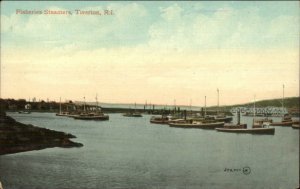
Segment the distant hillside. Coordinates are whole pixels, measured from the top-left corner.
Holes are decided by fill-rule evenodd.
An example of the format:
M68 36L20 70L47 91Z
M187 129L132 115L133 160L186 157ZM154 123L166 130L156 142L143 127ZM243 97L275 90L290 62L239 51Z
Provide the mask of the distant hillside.
M270 100L266 100L256 101L255 105L257 106L255 107L268 107L266 106L281 107L282 105L282 99L268 99ZM284 99L284 107L290 109L290 108L294 108L299 109L299 103L300 97L289 97ZM253 106L253 102L250 103L242 104L235 105L225 106L222 107L223 110L230 110L231 108L240 106L249 107L249 106L251 107ZM217 108L215 107L211 107L211 109Z

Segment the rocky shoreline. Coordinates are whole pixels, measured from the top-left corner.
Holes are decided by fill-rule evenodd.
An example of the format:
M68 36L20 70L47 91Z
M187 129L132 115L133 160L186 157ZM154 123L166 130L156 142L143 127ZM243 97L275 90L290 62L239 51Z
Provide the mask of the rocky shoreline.
M5 112L1 112L0 115L0 155L9 154L28 151L46 149L44 148L60 147L64 148L77 147L82 147L83 144L71 141L70 138L76 138L74 135L48 129L25 124L15 121L14 119L6 115Z

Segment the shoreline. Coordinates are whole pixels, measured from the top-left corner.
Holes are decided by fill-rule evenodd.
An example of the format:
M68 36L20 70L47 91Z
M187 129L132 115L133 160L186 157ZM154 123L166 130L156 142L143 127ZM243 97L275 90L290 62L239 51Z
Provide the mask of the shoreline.
M39 127L29 124L25 124L18 122L9 116L7 116L5 112L1 112L0 115L0 155L12 154L17 153L36 150L40 150L48 148L58 147L65 148L78 147L82 147L83 144L71 141L70 138L76 138L74 135Z

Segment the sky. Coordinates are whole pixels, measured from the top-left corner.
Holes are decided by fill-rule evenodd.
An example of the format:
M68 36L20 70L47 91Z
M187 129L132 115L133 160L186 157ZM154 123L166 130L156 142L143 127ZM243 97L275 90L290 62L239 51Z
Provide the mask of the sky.
M276 98L282 98L282 85L285 85L285 97L299 96L299 1L264 2L254 1L240 2L218 1L211 2L159 1L118 1L114 2L84 1L17 2L1 1L1 98L48 99L58 101L60 97L65 99L94 101L97 93L99 102L116 103L151 103L172 105L176 99L176 104L202 106L206 95L208 106L217 105L217 88L220 92L220 105L227 105L250 102L256 95L256 100ZM17 10L28 11L71 11L73 15L37 14L17 14ZM103 15L77 15L75 10L90 11L99 11ZM104 15L104 10L112 11L112 15Z

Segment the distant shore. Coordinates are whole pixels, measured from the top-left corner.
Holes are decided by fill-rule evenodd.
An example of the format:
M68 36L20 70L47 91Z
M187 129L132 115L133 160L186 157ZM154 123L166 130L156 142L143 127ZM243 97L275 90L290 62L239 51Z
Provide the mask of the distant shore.
M15 153L35 150L39 150L47 148L58 147L66 148L75 147L82 147L83 144L71 141L70 138L76 138L74 135L48 129L44 128L37 127L32 125L28 125L15 121L12 117L7 116L5 112L1 112L0 115L0 155L10 154Z

